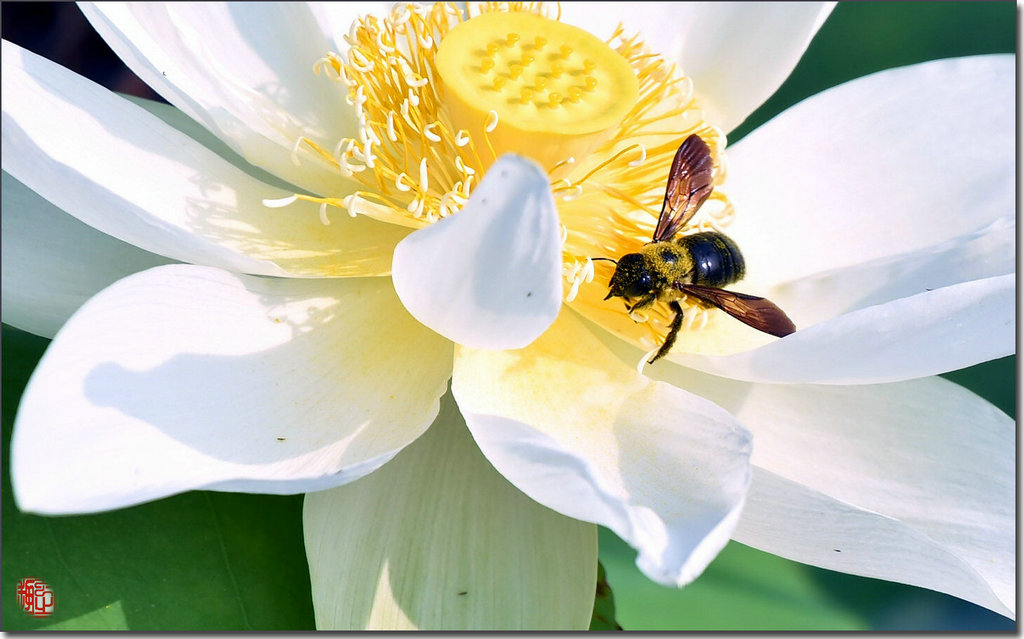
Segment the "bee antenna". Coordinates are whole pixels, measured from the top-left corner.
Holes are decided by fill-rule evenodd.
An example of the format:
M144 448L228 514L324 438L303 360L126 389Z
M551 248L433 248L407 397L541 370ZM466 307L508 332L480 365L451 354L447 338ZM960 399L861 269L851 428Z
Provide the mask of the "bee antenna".
M617 265L617 261L613 259L604 257L592 257L594 258L589 258L593 261L608 261L612 262Z

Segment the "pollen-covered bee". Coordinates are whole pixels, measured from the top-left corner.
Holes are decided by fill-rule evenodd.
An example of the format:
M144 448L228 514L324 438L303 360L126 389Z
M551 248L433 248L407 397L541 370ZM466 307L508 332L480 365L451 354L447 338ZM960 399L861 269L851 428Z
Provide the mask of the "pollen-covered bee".
M795 332L795 325L777 305L763 298L725 290L720 288L742 279L745 272L744 258L735 242L720 232L703 232L675 238L680 229L694 216L713 190L713 163L710 149L698 134L692 134L679 146L669 173L664 202L652 240L637 253L626 254L617 261L605 300L615 297L625 298L629 313L646 308L660 300L667 303L675 314L664 342L649 363L653 363L668 353L675 341L682 324L683 312L678 300L685 295L716 307L757 330L780 337Z

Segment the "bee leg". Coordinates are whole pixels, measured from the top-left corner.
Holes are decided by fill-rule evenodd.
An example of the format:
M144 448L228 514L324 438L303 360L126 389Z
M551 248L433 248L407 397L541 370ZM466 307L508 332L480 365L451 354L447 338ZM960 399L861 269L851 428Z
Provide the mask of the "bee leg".
M631 306L627 306L628 311L631 313L634 311L646 308L654 303L657 299L657 294L652 293L640 298L636 303Z
M668 304L675 313L670 329L662 345L652 359L648 360L648 364L652 364L659 359L666 355L675 343L678 333L681 328L683 317L683 312L681 307L677 301L673 301Z

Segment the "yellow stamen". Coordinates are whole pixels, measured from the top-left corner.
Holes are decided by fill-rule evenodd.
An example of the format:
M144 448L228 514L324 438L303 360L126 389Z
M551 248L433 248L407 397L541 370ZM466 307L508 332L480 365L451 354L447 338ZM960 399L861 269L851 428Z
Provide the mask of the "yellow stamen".
M654 348L660 343L674 314L660 302L645 310L643 323L634 323L617 301L602 301L614 266L609 261L590 262L591 257L619 258L650 241L663 197L669 166L680 141L697 132L713 150L716 186L724 181L724 135L704 121L689 80L661 58L649 52L637 36L626 37L621 27L604 43L585 32L545 17L541 3L474 3L469 21L451 4L396 6L387 18L361 17L344 38L352 46L344 56L329 52L312 69L326 80L345 84L358 126L355 138L335 141L304 134L295 144L295 161L324 163L365 186L354 194L346 187L335 197L298 196L267 204L281 206L298 199L320 203L322 221L328 224L327 205L415 228L459 211L490 164L503 153L514 152L533 158L547 171L566 232L563 245L567 298L611 329ZM718 187L684 233L728 227L733 211L727 197ZM683 299L685 330L697 331L720 313L701 311L698 302Z

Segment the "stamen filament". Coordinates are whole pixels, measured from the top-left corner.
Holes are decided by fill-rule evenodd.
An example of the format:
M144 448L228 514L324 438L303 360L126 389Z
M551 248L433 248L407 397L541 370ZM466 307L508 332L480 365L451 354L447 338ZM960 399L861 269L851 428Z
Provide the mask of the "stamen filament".
M497 81L506 93L461 119L451 111L449 77L438 56L447 37L463 22L462 11L452 4L395 6L387 17L361 16L343 38L351 46L341 55L330 51L311 68L324 81L343 83L358 126L353 138L321 140L312 135L299 136L290 155L297 166L309 157L337 168L339 173L362 184L363 190L340 198L296 195L265 202L267 206L282 207L301 199L318 203L321 223L330 224L327 206L343 207L350 215L377 214L381 206L413 227L457 213L469 198L477 181L497 157L510 150L535 159L547 173L566 229L563 236L563 271L567 279L566 302L586 305L605 296L612 267L602 261L597 283L592 256L615 260L651 239L673 154L684 136L697 132L713 150L716 185L724 179L723 133L704 122L690 82L677 68L647 49L638 34L627 36L620 24L598 54L573 40L562 40L557 30L527 31L517 27L539 19L515 14L561 15L560 7L536 3L471 4L469 15L510 13L515 22L489 18L499 30L470 49L474 81L486 88ZM565 114L611 94L616 115L590 147L557 147L547 138L587 119ZM726 228L735 213L726 196L717 189L684 231ZM642 316L637 339L661 339L671 313L658 301ZM511 129L520 113L516 109L543 114L538 143L511 149L523 129ZM687 331L706 327L711 312L696 312L697 301L683 302ZM605 53L623 65L633 93L618 90Z

